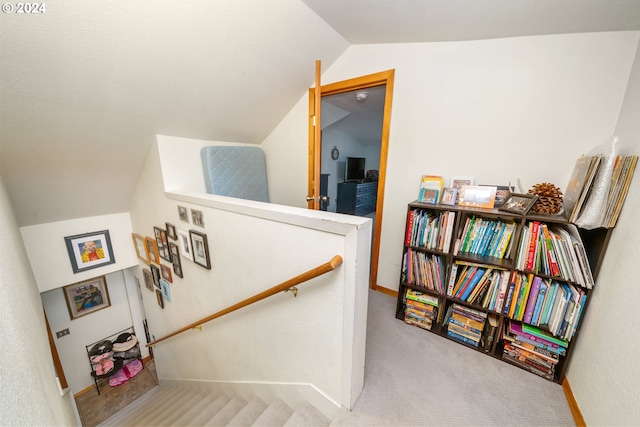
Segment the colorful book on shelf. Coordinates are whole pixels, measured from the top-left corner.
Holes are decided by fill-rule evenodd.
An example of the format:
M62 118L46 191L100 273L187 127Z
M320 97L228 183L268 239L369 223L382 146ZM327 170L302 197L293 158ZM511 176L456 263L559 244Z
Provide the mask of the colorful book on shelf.
M544 341L541 342L550 342L566 348L568 345L568 340L560 339L549 334L532 325L522 324L521 327L521 331L526 333Z
M533 316L535 307L538 297L542 283L542 278L538 276L535 276L532 283L524 314L523 321L526 323L532 323Z
M466 300L487 271L486 269L478 268L475 272L473 276L461 290L456 297L463 300Z
M429 175L423 175L421 181L419 194L418 201L425 203L439 203L440 198L443 186L443 179L441 176Z
M537 325L538 323L544 301L548 287L547 283L543 280L541 280L538 293L536 297L533 313L528 322L525 318L525 322L530 324Z

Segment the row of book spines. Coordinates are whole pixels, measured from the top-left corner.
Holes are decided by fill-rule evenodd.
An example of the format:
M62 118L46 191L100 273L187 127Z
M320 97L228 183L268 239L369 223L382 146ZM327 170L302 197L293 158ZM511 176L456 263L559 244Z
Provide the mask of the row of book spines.
M507 288L509 276L509 272L503 269L483 264L476 264L457 261L452 267L450 278L447 289L447 295L470 303L479 305L484 309L495 311L500 311L504 300L504 295ZM459 266L463 266L461 270Z
M525 322L527 324L538 326L545 326L554 335L569 341L575 333L582 309L586 300L586 294L580 289L564 283L555 282L530 274L514 273L507 294L504 312L511 319Z
M402 279L408 283L434 290L441 294L444 294L444 284L445 270L440 256L435 255L429 256L422 252L407 248L403 261Z
M520 341L528 342L541 347L546 348L561 355L565 355L568 345L568 341L553 336L547 332L533 326L513 321L507 321L505 324L505 333L517 337Z
M559 227L551 229L545 224L538 221L531 221L524 227L516 259L516 268L537 273L541 272L547 276L560 278L589 288L593 287L594 281L588 259L582 243L574 238L565 230Z
M410 246L423 247L444 252L448 252L455 222L455 212L451 211L441 211L436 215L430 211L418 209L413 209L408 213L407 227L405 239L405 244Z
M485 219L480 217L471 216L466 218L465 225L457 242L458 250L465 253L471 253L501 259L505 257L509 252L512 242L512 237L516 227L515 222L505 222L498 220Z

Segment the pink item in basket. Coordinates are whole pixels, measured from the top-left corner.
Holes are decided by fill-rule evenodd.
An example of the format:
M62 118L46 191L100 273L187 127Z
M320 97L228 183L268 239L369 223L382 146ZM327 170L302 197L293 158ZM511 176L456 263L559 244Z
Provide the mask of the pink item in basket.
M136 375L143 369L143 365L141 361L137 359L127 364L115 374L109 378L109 385L113 387L126 383L128 380Z

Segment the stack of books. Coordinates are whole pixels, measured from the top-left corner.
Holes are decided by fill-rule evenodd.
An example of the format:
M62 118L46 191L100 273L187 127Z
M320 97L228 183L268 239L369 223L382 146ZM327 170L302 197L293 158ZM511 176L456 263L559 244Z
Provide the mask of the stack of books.
M567 342L553 337L537 328L511 321L506 324L505 332L503 336L504 341L503 359L507 360L532 372L549 380L553 380L556 366L562 356L566 355Z
M638 160L638 156L634 155L632 156L617 156L615 165L611 180L606 209L605 216L602 226L608 228L615 227L621 210L627 195L631 180Z
M476 310L454 303L449 308L445 322L447 326L447 335L455 340L475 347L479 347L482 337L485 324L487 317L487 313Z
M439 303L437 298L415 290L407 289L405 296L405 323L413 325L427 330L431 330L433 322L437 317Z
M496 311L500 311L508 285L510 275L508 271L498 267L484 264L473 263L464 261L457 261L452 266L450 276L450 280L447 286L447 295L470 303L479 305L486 309Z

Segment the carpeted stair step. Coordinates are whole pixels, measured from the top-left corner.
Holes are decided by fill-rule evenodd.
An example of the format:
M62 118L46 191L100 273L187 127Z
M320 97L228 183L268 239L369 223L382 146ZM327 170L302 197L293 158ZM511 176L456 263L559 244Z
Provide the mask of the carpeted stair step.
M180 407L168 414L164 414L164 419L154 424L159 427L163 426L166 427L171 427L176 425L176 421L192 409L192 408L197 407L204 401L206 404L207 400L210 403L210 400L207 399L207 395L197 390L189 390L187 393L189 399L180 404Z
M140 407L151 401L158 395L162 393L163 391L158 385L134 401L118 412L99 424L102 426L118 426L123 425L124 420L131 416L138 411Z
M275 399L253 423L252 426L257 427L264 427L283 426L294 412L293 409L280 399Z
M232 399L226 394L221 394L208 406L200 413L196 415L196 417L191 420L178 420L178 423L191 426L202 426L209 420Z
M153 395L146 399L147 395L143 396L144 400L138 399L132 405L134 410L130 415L126 415L121 421L115 422L116 420L112 423L112 417L105 421L102 425L127 426L135 426L139 425L139 421L149 413L160 408L172 399L173 399L175 394L180 392L181 388L163 387L157 387L151 390L156 392ZM116 414L118 420L120 414Z
M165 424L168 426L188 426L192 425L192 420L201 413L208 407L217 399L217 395L209 394L211 395L205 395L200 401L196 403L185 412L181 414L170 423L172 424ZM208 418L213 415L213 411Z
M309 427L313 426L320 427L327 427L331 424L331 420L328 418L308 402L304 402L300 407L296 409L292 415L283 426L286 427L293 427L304 426Z
M251 426L260 415L266 410L267 406L264 401L257 397L253 397L226 425L232 427L238 427Z
M186 402L191 399L194 393L188 389L176 388L168 400L165 400L165 404L152 411L147 411L147 415L135 421L137 426L156 426L175 411L181 410L182 412L186 411L182 405Z
M237 395L231 399L231 400L203 425L206 426L225 426L240 410L246 406L247 402L242 396Z

